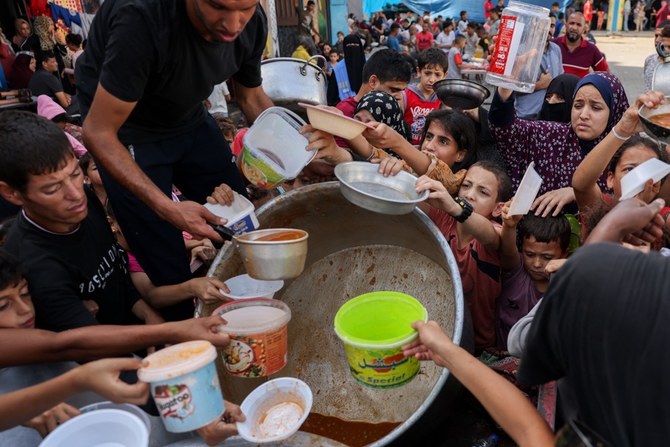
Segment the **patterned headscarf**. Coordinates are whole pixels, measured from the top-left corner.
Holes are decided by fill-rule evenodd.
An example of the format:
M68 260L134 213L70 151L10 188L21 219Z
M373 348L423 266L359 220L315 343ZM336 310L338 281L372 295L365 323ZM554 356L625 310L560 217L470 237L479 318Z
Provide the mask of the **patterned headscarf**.
M601 135L592 141L578 140L583 153L586 154L598 144L611 130L619 121L629 106L626 94L623 86L618 78L613 74L606 72L595 72L587 75L579 81L575 89L575 96L579 89L585 85L592 85L598 90L609 109L609 118L605 129Z
M54 26L53 21L50 17L46 16L37 16L34 21L34 34L38 36L40 41L41 49L45 51L53 50L54 46L54 42L49 34L49 28Z
M397 101L394 97L387 93L378 91L373 91L364 95L356 107L355 114L362 110L367 110L377 122L383 123L394 129L406 139L408 139L408 128L407 124L403 119L403 114Z

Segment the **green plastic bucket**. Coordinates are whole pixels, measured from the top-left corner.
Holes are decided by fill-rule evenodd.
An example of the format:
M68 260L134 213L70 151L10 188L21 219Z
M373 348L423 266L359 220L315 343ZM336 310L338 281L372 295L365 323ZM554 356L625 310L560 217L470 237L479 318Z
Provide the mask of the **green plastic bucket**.
M387 291L380 291L361 295L350 300L340 307L334 319L335 332L343 342L351 373L355 379L367 386L375 388L390 388L402 385L410 381L419 372L419 361L414 357L404 357L401 347L417 338L417 334L410 324L418 320L427 321L427 310L417 299L403 293Z

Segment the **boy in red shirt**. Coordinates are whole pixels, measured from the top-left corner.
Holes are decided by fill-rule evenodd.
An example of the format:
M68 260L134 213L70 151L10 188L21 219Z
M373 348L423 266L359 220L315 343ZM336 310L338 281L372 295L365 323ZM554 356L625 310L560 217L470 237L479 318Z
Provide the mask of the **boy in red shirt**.
M433 90L433 85L438 81L444 79L448 67L447 57L442 51L436 48L430 48L418 54L417 62L418 64L417 72L419 79L418 85L409 85L406 90L402 92L402 98L401 107L404 113L403 119L411 126L411 140L412 144L417 145L421 143L426 116L432 111L440 108L442 104Z
M430 29L430 25L428 22L424 22L422 26L422 31L416 34L416 39L417 51L423 51L427 49L432 48L433 46L434 37Z

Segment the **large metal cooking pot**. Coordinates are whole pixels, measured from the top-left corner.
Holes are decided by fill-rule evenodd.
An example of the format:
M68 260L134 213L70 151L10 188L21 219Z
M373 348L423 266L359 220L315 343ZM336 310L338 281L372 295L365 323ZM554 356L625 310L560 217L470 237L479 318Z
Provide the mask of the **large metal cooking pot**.
M374 389L363 386L351 376L343 347L333 328L334 316L341 305L351 298L367 292L393 290L414 296L427 308L428 318L438 321L455 342L471 349L472 337L471 323L464 302L458 268L448 244L439 230L425 214L418 209L409 214L393 216L375 213L353 205L342 196L337 181L303 187L276 198L257 211L261 228L297 228L309 232L310 242L305 269L297 279L287 281L275 297L289 305L293 316L288 327L288 363L281 371L268 378L287 376L299 378L309 384L314 394L312 413L301 429L350 446L412 446L433 444L453 408L457 385L446 369L439 368L431 362L422 362L420 372L410 383L394 389ZM255 388L266 380L233 377L224 370L219 357L217 364L223 392L227 400L239 403ZM225 244L207 274L223 280L244 273L243 261L231 244ZM210 315L215 305L198 307L198 314Z
M303 108L298 106L298 101L314 105L327 105L327 78L325 73L314 61L321 58L327 64L326 58L318 54L306 61L301 59L293 58L272 58L262 61L261 65L262 85L265 92L273 101L275 105L287 108L293 111L303 112Z

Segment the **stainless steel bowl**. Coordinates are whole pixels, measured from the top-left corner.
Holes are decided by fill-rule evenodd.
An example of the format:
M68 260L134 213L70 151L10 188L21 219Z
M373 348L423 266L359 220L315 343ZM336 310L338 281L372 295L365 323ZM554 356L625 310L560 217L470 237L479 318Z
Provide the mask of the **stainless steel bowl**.
M649 118L655 115L670 113L670 96L666 96L665 103L657 108L651 109L644 106L641 107L638 112L644 128L648 134L653 136L660 141L666 144L670 144L670 128L653 123Z
M274 228L272 229L258 230L239 235L234 237L239 252L247 272L250 277L261 280L278 280L291 279L297 277L303 272L307 253L307 241L309 234L304 230L285 228ZM300 237L296 239L275 241L263 241L259 239L269 235L287 231L301 233Z
M479 83L473 81L462 79L444 79L433 84L433 89L440 100L445 105L454 109L465 110L473 109L479 107L490 95L490 91Z
M336 166L334 172L340 183L340 189L345 198L354 204L368 210L384 214L399 215L411 213L419 202L428 199L428 190L421 194L417 194L415 189L416 177L403 171L394 176L385 177L378 172L379 165L366 162L346 162Z

